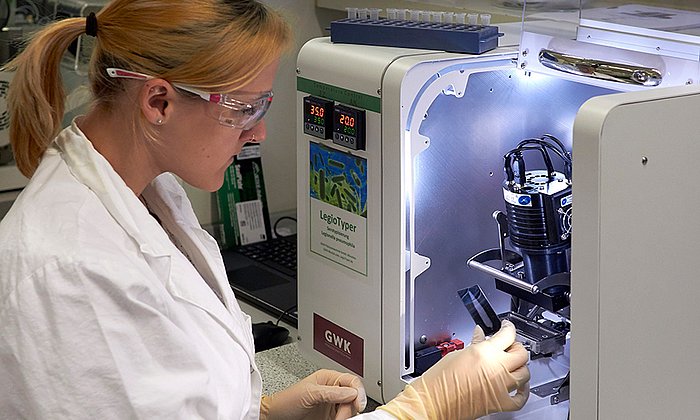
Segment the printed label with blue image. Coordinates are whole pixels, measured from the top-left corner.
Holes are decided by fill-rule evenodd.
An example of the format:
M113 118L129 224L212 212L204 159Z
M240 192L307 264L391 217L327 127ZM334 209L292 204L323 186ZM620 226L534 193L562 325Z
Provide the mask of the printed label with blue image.
M504 188L503 190L503 194L505 201L513 205L525 207L532 207L532 200L530 195L524 194L518 194L510 191Z
M568 205L572 204L572 196L571 194L567 196L562 198L561 201L561 206L564 207Z
M367 160L321 144L310 142L309 202L310 251L363 275L367 276Z

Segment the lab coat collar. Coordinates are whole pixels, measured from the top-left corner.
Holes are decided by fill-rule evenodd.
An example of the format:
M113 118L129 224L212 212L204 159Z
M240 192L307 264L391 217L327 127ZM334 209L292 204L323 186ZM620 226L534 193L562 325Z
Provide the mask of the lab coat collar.
M189 287L183 288L171 283L171 292L184 299L207 310L219 321L226 319L237 320L242 330L246 332L250 331L249 317L243 314L230 288L222 257L217 243L209 234L200 227L190 203L181 187L172 176L161 176L145 189L142 194L149 207L160 219L183 248L188 257L205 281L221 301L211 300L210 305L199 306L204 302L212 298L212 294L201 295L199 291ZM254 345L252 339L252 334L244 334L245 347L250 353L251 360L254 360ZM229 311L242 315L233 319Z
M249 325L243 325L237 318L250 319L242 313L231 292L217 245L206 232L201 231L190 205L181 188L175 190L166 180L176 183L173 176L167 173L158 178L144 191L146 199L156 214L169 230L175 225L183 234L183 245L193 252L193 262L203 276L209 275L208 281L213 281L219 286L225 306L203 287L194 287L191 282L183 281L181 285L171 273L172 259L176 250L166 233L104 157L95 150L92 144L81 131L75 121L59 135L46 153L59 153L76 179L94 192L115 220L139 246L149 265L173 295L206 311L237 341L245 348L254 367L254 348ZM174 208L181 209L187 220L175 220L173 213ZM240 313L241 317L233 317L231 310ZM193 237L200 239L194 242Z
M52 144L47 153L59 153L76 179L87 187L95 194L119 225L139 244L141 251L155 257L165 257L171 255L168 248L162 240L163 236L167 236L149 214L146 208L104 157L96 151L91 143L78 127L75 121L70 126L60 133Z

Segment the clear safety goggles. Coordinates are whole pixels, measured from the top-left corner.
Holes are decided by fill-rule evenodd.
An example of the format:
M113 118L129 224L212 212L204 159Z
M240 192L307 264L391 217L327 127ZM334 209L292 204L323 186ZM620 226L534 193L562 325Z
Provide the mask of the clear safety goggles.
M236 128L244 130L248 130L252 128L261 121L271 106L273 95L272 91L265 92L255 97L249 102L239 100L227 94L213 94L202 91L195 88L175 83L170 83L176 88L189 93L196 95L205 100L219 105L222 109L214 115L222 125ZM107 68L106 70L108 75L113 78L121 78L141 80L149 80L155 77L131 71L115 68Z

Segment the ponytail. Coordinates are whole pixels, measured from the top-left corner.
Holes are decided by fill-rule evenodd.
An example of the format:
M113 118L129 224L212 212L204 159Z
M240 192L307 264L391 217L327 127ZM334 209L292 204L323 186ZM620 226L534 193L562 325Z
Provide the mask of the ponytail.
M23 51L2 69L6 71L13 71L14 75L8 91L8 108L10 116L10 139L17 166L23 175L31 177L38 165L42 155L61 128L64 109L65 96L60 69L61 61L70 44L85 32L85 18L70 18L53 23L36 33Z
M10 115L10 138L18 168L26 176L30 177L36 169L43 153L61 128L65 97L60 70L61 60L69 45L87 30L97 36L91 57L89 80L95 106L109 108L124 90L124 81L107 77L106 68L117 67L162 78L172 83L180 83L213 93L223 93L237 90L252 81L264 67L275 60L291 44L291 30L280 14L255 0L111 0L97 13L97 17L65 19L51 24L36 34L23 52L6 66L5 70L15 70L8 94L8 103ZM134 118L135 128L149 134L143 123L143 114Z

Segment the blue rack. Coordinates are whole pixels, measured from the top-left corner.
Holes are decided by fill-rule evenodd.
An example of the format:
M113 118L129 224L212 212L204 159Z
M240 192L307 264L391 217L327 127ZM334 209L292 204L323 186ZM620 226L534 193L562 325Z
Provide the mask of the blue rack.
M499 27L461 24L420 22L403 20L383 19L376 20L347 18L331 22L331 41L335 43L341 43L398 47L436 50L461 53L480 54L498 47Z

